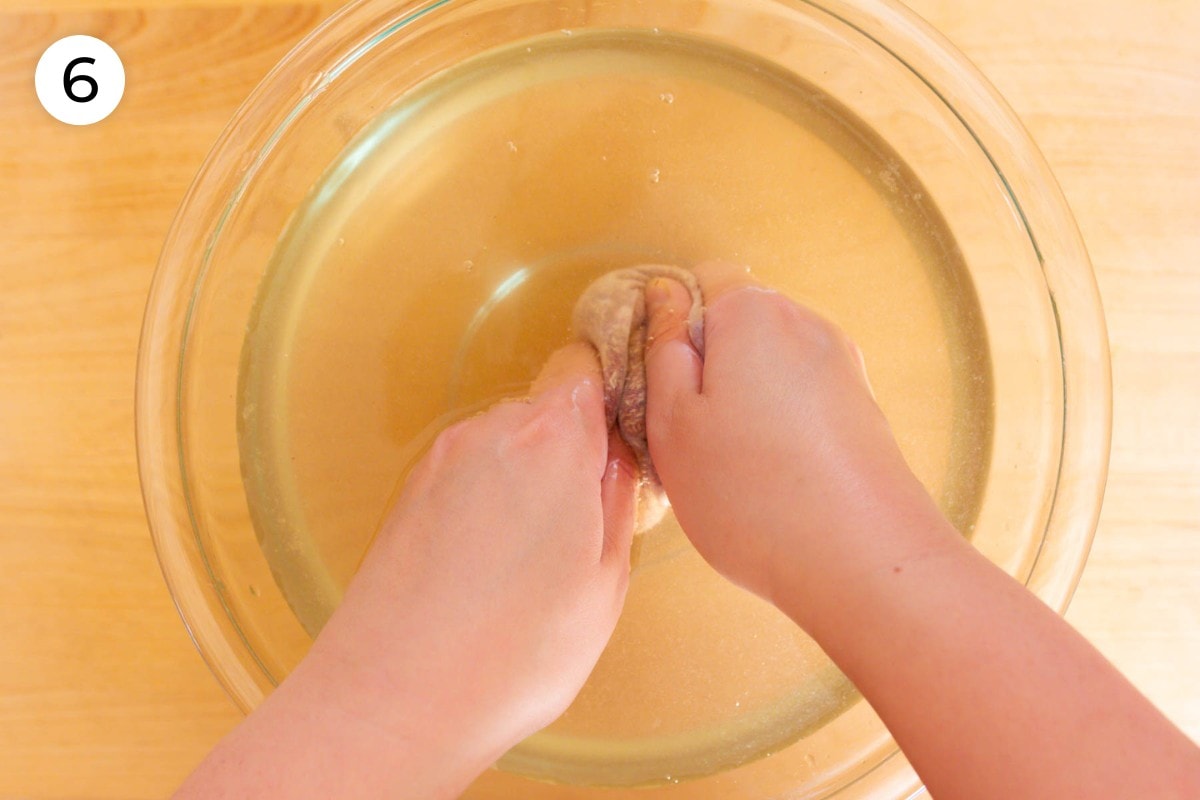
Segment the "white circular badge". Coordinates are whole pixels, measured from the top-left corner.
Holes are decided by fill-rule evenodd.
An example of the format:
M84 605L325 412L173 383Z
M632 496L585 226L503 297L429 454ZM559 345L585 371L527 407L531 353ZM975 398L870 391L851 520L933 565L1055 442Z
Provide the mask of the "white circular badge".
M125 85L125 74L122 62L116 52L102 40L87 35L72 35L58 40L45 51L38 62L35 73L35 86L37 95L45 110L61 122L78 126L89 125L108 117L118 105L123 96Z

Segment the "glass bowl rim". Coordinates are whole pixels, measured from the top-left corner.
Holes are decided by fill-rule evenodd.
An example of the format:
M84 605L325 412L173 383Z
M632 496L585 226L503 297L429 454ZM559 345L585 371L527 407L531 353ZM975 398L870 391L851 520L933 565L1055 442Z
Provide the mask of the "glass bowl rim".
M448 4L468 6L475 0L418 0L397 6L386 0L356 0L338 9L291 49L243 102L210 151L179 207L161 251L147 300L137 363L135 423L139 474L145 508L159 563L173 600L195 646L228 695L246 713L263 697L261 676L270 676L237 626L202 547L190 503L180 435L183 362L197 286L205 279L214 242L266 155L307 105L363 54L432 11ZM996 171L1026 229L1041 265L1057 328L1064 394L1061 448L1050 513L1028 583L1058 613L1064 612L1079 581L1095 532L1107 474L1111 429L1111 378L1106 329L1094 274L1080 235L1056 180L1022 123L992 85L966 57L912 11L894 0L767 0L781 6L806 7L835 15L889 53L930 88L971 134ZM1047 543L1059 550L1056 559L1044 558ZM967 98L956 107L947 97Z

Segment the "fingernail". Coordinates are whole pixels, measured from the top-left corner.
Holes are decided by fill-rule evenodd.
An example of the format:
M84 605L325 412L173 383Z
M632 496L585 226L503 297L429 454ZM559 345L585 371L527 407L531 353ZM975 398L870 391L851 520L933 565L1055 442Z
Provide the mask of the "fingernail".
M608 463L605 476L607 481L612 481L616 479L621 467L619 458L613 458Z
M668 279L659 277L653 279L646 284L645 295L648 313L652 315L659 311L661 307L670 300L671 292L671 286Z

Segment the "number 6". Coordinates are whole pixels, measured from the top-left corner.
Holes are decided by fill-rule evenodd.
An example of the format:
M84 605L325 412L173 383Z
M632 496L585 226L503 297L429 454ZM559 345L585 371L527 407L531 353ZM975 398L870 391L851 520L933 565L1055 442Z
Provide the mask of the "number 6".
M63 76L63 87L68 98L74 102L85 103L94 99L100 91L95 79L87 75L72 75L72 71L78 64L96 64L96 59L88 57L78 57L68 63ZM74 84L81 81L90 86L90 91L85 95L76 95L72 88Z

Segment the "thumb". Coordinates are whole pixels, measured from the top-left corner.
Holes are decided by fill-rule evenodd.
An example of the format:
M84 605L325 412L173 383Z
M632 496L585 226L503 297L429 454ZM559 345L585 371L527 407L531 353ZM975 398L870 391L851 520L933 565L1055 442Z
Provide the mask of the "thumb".
M604 542L601 558L601 562L615 562L628 571L631 545L636 518L638 473L635 456L616 430L609 433L608 463L601 482L601 498L604 532Z
M645 294L647 318L647 341L645 355L648 415L667 413L683 395L694 395L700 392L703 361L691 341L689 333L689 317L693 299L687 288L676 281L664 278L656 278L648 283Z

